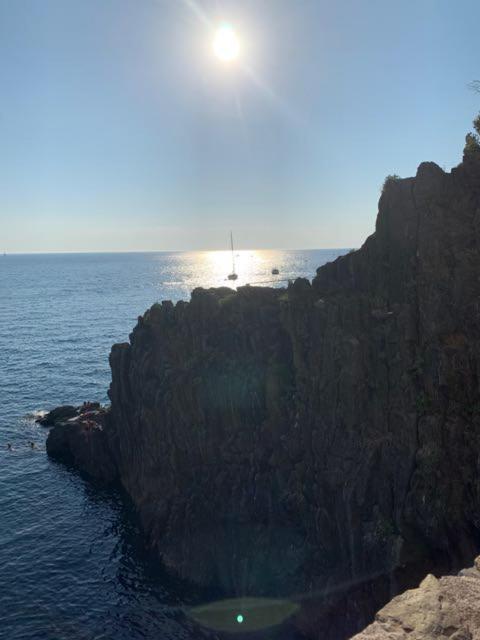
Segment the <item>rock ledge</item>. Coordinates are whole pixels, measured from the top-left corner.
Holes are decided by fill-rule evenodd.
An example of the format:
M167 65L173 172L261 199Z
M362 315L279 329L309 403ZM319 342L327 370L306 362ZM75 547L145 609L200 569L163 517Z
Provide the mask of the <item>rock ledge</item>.
M450 638L452 640L480 640L480 557L478 557L473 568L461 571L458 576L446 576L439 579L430 574L425 578L417 589L410 590L396 597L377 613L375 622L351 640L430 640Z

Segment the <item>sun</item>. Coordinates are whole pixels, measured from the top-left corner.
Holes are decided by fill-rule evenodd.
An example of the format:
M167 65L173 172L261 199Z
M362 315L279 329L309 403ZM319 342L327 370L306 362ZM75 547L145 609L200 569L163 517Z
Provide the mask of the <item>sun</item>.
M212 45L214 53L218 59L224 62L231 62L237 59L240 53L240 43L235 31L231 25L227 23L224 23L216 30Z

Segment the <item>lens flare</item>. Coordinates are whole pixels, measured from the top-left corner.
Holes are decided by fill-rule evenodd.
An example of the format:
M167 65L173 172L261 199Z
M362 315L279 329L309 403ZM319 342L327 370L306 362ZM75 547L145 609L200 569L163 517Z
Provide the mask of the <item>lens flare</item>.
M296 614L299 609L298 603L278 599L260 598L249 598L245 597L214 602L193 608L188 611L190 617L202 626L211 630L233 634L237 633L254 632L280 625Z

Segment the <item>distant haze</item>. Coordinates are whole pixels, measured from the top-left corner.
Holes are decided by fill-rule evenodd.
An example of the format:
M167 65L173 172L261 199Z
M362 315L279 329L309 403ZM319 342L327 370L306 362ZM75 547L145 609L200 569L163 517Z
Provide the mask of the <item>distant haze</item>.
M281 248L358 247L373 230L381 185L386 174L413 175L420 161L433 160L448 170L460 161L465 136L480 105L480 97L466 86L480 75L478 36L480 9L479 0L357 0L210 0L0 0L0 250L9 252L225 249L232 229L238 248ZM233 26L241 44L239 59L225 64L212 54L212 30L225 21Z

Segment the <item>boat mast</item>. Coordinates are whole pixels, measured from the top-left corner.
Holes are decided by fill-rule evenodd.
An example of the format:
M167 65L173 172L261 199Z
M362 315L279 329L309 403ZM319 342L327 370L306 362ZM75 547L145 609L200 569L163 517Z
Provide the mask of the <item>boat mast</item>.
M232 273L235 273L235 267L234 254L233 241L233 237L232 230L230 234L231 238L231 243L232 261Z

